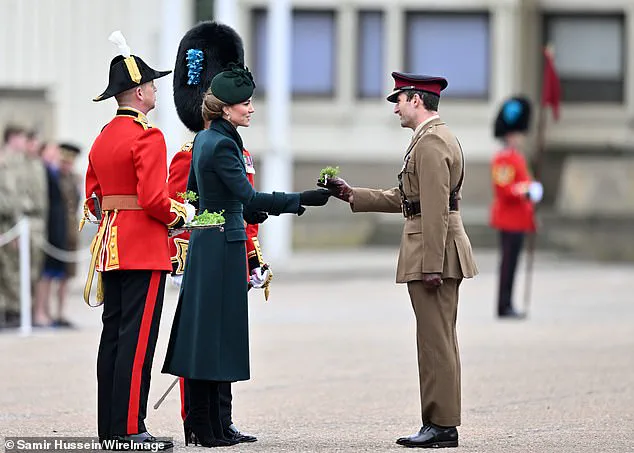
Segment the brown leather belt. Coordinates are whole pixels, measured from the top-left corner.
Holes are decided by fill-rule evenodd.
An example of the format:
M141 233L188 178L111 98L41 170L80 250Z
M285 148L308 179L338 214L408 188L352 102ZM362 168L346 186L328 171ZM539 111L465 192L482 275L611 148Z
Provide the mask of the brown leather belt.
M402 211L405 218L409 218L421 213L420 201L413 201L407 200L402 206ZM449 211L459 211L459 201L455 199L451 199L449 205Z
M136 195L104 195L102 201L102 211L123 210L143 210L138 204L138 200Z

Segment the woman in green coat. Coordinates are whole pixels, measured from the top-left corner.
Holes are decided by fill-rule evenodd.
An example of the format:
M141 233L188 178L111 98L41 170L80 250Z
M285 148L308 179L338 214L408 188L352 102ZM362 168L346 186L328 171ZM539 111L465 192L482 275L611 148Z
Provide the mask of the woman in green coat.
M236 128L240 126L248 127L253 109L251 98L255 86L249 70L234 64L230 69L215 76L204 98L202 110L204 119L211 122L210 127L197 135L194 141L192 161L187 188L199 195L199 211L224 211L225 223L224 232L214 229L192 231L190 239L186 267L170 337L163 372L187 378L189 382L190 409L185 422L185 438L187 444L191 435L204 446L218 446L231 444L223 437L218 408L218 382L249 380L250 376L248 331L246 234L243 219L243 209L251 211L264 211L273 215L288 213L303 214L305 206L324 206L330 193L323 190L310 190L300 193L273 192L269 193L256 192L248 181L242 153L243 145Z

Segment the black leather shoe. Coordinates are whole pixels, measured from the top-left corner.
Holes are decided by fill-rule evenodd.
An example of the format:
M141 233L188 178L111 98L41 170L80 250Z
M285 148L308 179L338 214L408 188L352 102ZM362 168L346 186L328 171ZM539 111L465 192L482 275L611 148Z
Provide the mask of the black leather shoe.
M237 427L233 423L231 425L224 429L224 436L226 439L235 441L239 443L249 443L257 441L257 437L244 433L240 432Z
M419 432L410 436L400 438L395 442L406 447L431 448L445 448L458 447L458 430L454 427L440 427L430 423L422 427Z
M168 439L163 439L157 438L146 432L142 433L123 436L115 436L111 439L103 441L101 446L103 450L118 451L170 451L174 446L173 442Z

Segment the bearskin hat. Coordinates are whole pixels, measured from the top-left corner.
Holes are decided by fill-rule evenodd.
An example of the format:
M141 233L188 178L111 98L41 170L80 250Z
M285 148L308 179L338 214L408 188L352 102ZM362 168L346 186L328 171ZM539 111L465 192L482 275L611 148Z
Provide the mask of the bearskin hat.
M213 77L228 67L230 63L244 64L244 52L242 39L233 28L221 23L210 21L205 21L198 24L188 31L180 42L176 59L173 80L174 101L178 115L185 126L193 132L200 132L204 127L204 122L202 116L202 102L204 94L210 86Z
M530 123L531 109L530 101L523 97L513 97L504 102L497 116L494 127L494 134L496 138L500 138L511 132L524 132L528 131Z

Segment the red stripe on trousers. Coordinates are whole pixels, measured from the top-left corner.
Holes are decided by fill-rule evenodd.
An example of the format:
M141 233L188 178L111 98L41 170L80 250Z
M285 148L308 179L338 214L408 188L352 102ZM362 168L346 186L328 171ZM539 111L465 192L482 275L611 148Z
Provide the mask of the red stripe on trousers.
M140 396L143 368L148 344L148 340L151 328L161 275L159 271L153 271L151 277L148 292L146 298L133 365L130 392L127 426L127 430L128 434L138 434L138 419L140 400Z
M181 400L181 417L184 422L186 417L185 402L185 379L181 377L179 379L180 394Z

